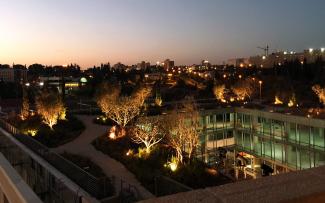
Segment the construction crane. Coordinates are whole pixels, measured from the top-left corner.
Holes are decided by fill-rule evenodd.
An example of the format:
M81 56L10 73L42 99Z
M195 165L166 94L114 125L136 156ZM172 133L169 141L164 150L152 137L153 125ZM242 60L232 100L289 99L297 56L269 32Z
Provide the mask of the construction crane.
M256 48L264 50L264 54L266 54L263 56L268 56L269 52L269 47L267 44L266 47L258 47Z

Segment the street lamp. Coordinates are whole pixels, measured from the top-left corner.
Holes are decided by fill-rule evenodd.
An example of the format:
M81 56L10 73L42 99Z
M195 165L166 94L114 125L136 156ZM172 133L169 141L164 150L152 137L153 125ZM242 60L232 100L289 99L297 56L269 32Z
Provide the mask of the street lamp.
M263 81L260 80L259 82L260 94L260 103L262 100L262 87Z

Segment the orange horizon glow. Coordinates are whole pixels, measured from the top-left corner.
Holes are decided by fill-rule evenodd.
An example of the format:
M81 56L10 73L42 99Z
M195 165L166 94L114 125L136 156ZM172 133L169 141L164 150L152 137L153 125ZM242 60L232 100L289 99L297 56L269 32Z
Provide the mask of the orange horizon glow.
M239 3L239 0L221 2L213 0L201 0L205 2L194 0L179 0L157 0L153 1L143 0L90 0L54 0L1 0L0 5L0 64L22 64L30 65L36 63L47 65L59 65L75 63L85 68L109 62L113 65L118 62L128 65L136 64L142 61L148 61L152 64L169 58L175 61L176 65L185 65L200 64L202 60L208 59L212 64L221 64L230 58L245 57L261 54L257 47L269 44L272 50L303 50L307 47L325 47L324 41L325 29L320 25L325 17L323 10L325 3L318 0L309 0L307 4L302 1L288 0L279 4L269 1L252 0L247 3ZM277 15L270 11L277 10Z

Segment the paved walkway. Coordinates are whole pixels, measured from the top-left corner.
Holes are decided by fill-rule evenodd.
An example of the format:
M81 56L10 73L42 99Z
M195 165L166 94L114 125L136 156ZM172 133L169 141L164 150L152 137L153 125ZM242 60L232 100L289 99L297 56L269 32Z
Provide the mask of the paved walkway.
M85 124L86 128L84 132L76 139L71 142L54 149L53 150L58 153L67 152L76 154L84 156L89 158L95 163L102 168L104 172L108 177L112 176L116 176L115 187L118 193L121 188L119 179L121 179L137 188L142 198L146 199L154 197L149 191L145 189L132 173L127 170L124 165L99 151L94 148L91 143L94 139L102 135L107 132L108 126L103 126L97 125L93 123L94 116L77 116Z

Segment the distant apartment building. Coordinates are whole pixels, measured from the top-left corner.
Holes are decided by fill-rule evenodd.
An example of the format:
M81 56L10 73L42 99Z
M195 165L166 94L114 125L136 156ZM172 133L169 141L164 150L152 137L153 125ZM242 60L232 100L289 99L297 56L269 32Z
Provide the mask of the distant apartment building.
M207 60L202 60L201 65L202 67L207 69L211 67L211 63Z
M137 68L135 69L140 70L141 70L145 69L150 68L150 62L148 62L142 61L142 62L137 64Z
M297 60L302 64L306 62L307 63L314 63L316 60L321 59L325 60L325 48L320 48L322 49L312 49L304 50L303 52L297 53L293 51L283 51L275 52L269 55L264 55L252 56L248 58L241 58L229 59L227 64L233 66L238 67L252 67L252 66L260 68L271 68L275 66L276 65L280 66L286 62L296 61Z
M164 74L160 73L148 73L150 74L145 74L145 79L147 82L150 81L155 81L162 80L165 76Z
M64 85L65 93L69 93L71 91L78 89L86 83L87 83L87 79L83 77L84 78L78 78L80 77L75 78L71 77L64 77L64 81L62 77L40 77L39 80L39 85L41 86L45 85L46 86L56 87L59 91L61 94L62 90L62 86L64 82Z
M22 82L27 81L27 69L23 69L9 68L1 68L0 71L0 81L7 82Z
M172 69L175 65L174 61L169 60L171 59L166 59L164 62L164 68L167 70Z
M309 58L309 56L308 56L303 53L297 53L292 51L290 52L285 51L283 52L279 52L273 53L267 56L254 56L249 58L249 62L248 66L253 66L261 68L271 68L275 66L276 65L280 65L280 67L283 63L293 61L298 60L302 63L303 63L305 59ZM311 60L313 61L309 61L309 62L313 62L316 60ZM247 64L244 65L247 66Z
M235 58L233 59L229 59L227 64L231 66L238 67L243 67L247 65L248 63L249 65L249 59L247 58Z

